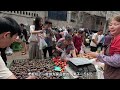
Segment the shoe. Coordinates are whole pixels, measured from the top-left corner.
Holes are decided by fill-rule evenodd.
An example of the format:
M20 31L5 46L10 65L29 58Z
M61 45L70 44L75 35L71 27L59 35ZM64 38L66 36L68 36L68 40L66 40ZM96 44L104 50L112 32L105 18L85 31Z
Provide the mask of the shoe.
M25 55L27 53L23 52L22 51L22 55Z

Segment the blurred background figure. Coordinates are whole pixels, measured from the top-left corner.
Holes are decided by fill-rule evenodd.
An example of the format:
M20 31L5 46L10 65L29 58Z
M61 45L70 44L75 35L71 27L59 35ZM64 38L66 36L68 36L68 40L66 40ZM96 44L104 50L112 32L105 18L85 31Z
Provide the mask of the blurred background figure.
M25 25L21 23L20 25L21 29L21 36L20 37L22 41L21 43L22 45L22 55L25 55L27 51L27 44L26 46L27 40L27 32L24 26Z
M76 49L76 54L79 54L81 49L81 47L83 44L83 32L85 31L78 30L77 36L76 34L73 38L73 42Z
M103 34L103 30L99 30L98 32L93 34L92 37L92 39L90 45L90 51L95 52L97 51L97 46L99 43L99 35L102 35Z
M72 35L73 37L73 30L74 29L71 28L67 29L67 31L69 33L66 33Z

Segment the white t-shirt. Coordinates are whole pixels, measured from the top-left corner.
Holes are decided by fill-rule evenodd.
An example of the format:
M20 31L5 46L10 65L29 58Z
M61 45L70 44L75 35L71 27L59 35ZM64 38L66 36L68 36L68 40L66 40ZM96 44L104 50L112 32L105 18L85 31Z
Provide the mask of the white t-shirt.
M0 57L0 79L6 79L10 77L13 73L7 68L1 56Z
M100 43L100 42L104 36L103 34L101 35L99 35L98 38L98 43Z
M90 46L97 47L97 45L91 40ZM96 33L95 32L92 36L92 39L95 39L98 34Z
M64 32L63 30L64 36L65 37L68 33L68 31L66 29Z

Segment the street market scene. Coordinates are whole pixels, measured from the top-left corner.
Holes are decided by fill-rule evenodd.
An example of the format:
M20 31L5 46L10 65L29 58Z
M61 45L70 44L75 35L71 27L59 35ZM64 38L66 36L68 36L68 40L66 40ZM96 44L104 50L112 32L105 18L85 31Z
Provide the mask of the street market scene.
M120 11L0 11L0 79L120 79Z

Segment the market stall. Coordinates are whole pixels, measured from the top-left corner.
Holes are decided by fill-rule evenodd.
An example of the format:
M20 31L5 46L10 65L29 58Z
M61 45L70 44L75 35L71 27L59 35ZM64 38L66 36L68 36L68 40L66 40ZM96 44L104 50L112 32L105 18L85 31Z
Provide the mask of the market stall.
M25 59L21 60L13 60L13 61L10 66L10 70L15 74L18 79L23 79L27 77L29 76L27 75L33 75L37 76L37 79L103 79L103 72L100 67L101 67L99 62L99 64L94 61L94 59L90 61L91 60L87 61L87 59L82 58L78 57L79 62L80 61L82 60L86 61L83 63L89 63L84 65L83 64L82 66L83 62L81 62L78 64L82 63L81 64L79 68L79 70L83 70L81 71L77 71L76 72L77 68L74 69L70 66L74 64L71 64L70 60L68 61L59 59L61 58L59 57L56 58L51 59L53 60L42 60L38 59L34 60ZM72 58L71 62L73 60Z
M68 73L69 75L69 73L65 71L63 72L61 72L61 68L59 71L59 69L52 60L36 60L38 59L34 60L25 59L23 60L13 60L13 61L10 66L10 69L18 79L23 79L27 77L29 76L27 75L33 75L37 76L37 79L63 79L63 77L67 75Z
M104 63L102 63L95 60L97 59L90 56L86 55L88 54L83 53L78 55L77 54L77 58L69 58L68 65L66 66L66 70L71 74L72 78L76 78L87 79L104 79L103 75L104 67Z
M78 66L72 65L74 64L69 63L65 68L66 71L69 72L70 76L69 78L72 79L104 79L103 74L103 68L104 64L103 63L94 61L94 59L92 59L91 64L82 65Z

